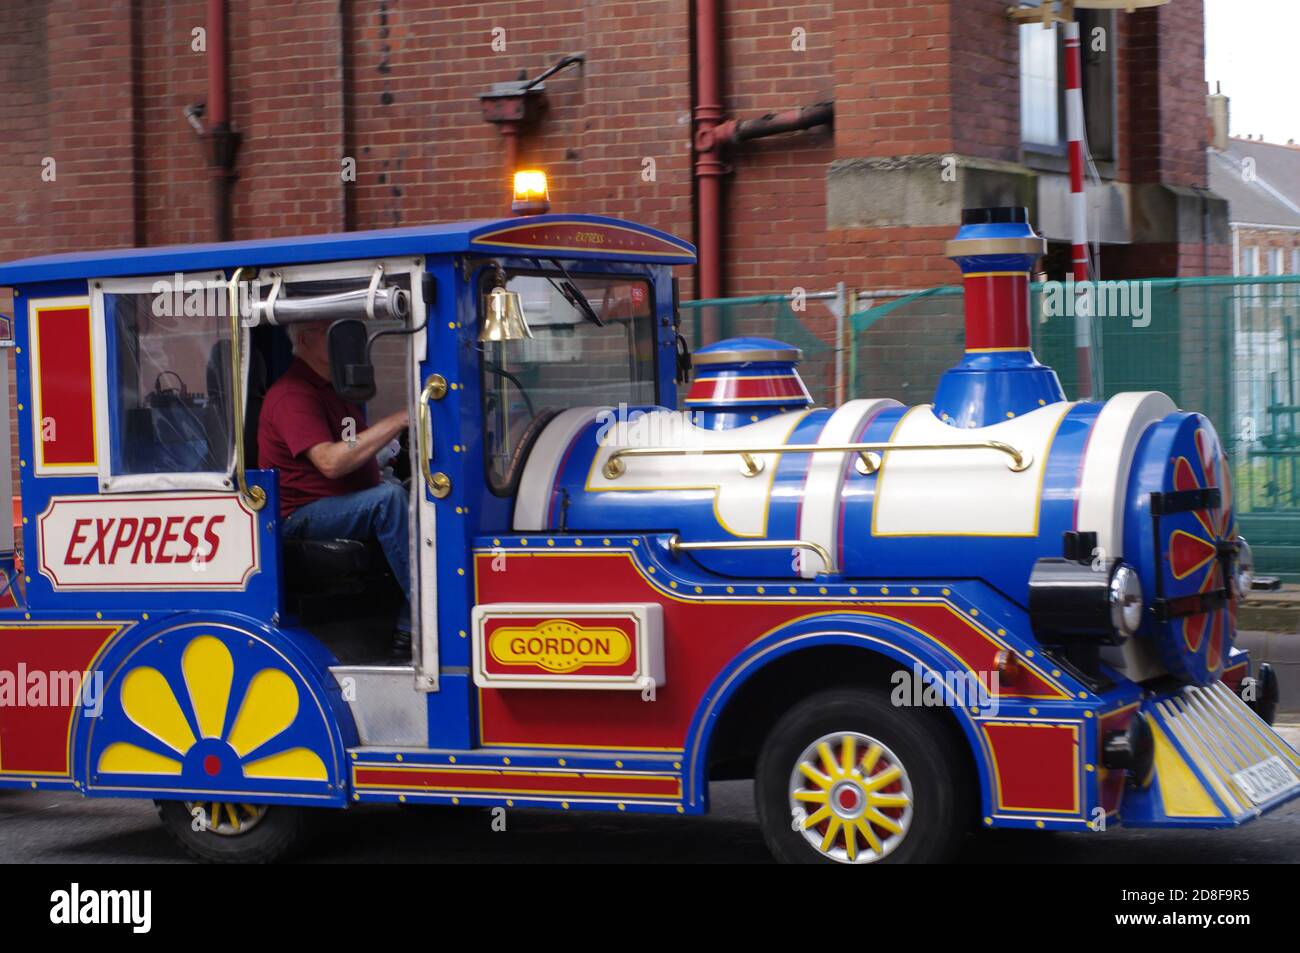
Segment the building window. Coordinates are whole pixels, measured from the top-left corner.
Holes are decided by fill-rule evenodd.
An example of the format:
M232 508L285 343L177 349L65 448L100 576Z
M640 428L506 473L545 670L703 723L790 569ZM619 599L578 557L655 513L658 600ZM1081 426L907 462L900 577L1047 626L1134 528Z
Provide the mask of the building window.
M1240 275L1247 276L1255 276L1260 274L1260 249L1255 246L1247 246L1242 249L1240 267Z
M1020 93L1021 139L1027 150L1063 155L1068 135L1065 100L1065 56L1062 28L1056 23L1045 29L1040 21L1020 25ZM1085 133L1092 158L1101 161L1113 161L1115 153L1115 32L1113 11L1079 9L1076 13L1081 41L1082 91L1084 103ZM1029 0L1021 6L1038 6L1037 0Z
M1062 142L1058 53L1059 45L1058 26L1054 23L1046 29L1039 22L1020 25L1020 108L1022 141L1029 145L1051 148L1058 148Z
M1291 249L1291 260L1290 275L1300 275L1300 247Z
M1241 258L1239 264L1239 275L1244 277L1257 276L1261 274L1261 249L1256 246L1246 246L1241 249ZM1244 290L1246 299L1259 299L1261 290L1261 286L1257 284L1247 286Z

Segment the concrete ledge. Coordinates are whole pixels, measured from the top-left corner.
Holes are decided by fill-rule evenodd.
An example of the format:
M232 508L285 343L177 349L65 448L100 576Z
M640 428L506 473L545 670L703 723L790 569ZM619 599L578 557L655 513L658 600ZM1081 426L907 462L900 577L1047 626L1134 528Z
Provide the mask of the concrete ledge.
M1238 628L1243 629L1285 633L1300 633L1300 587L1293 585L1285 585L1276 591L1253 591L1238 610Z
M1090 234L1090 239L1115 244L1128 244L1132 242L1130 186L1126 183L1104 180L1100 185L1090 182L1087 194L1089 210L1089 229L1097 234ZM1039 231L1049 240L1067 242L1071 241L1071 203L1070 180L1068 174L1039 172L1037 190L1039 210L1037 220Z
M1231 242L1227 201L1212 192L1202 192L1184 187L1159 184L1132 185L1130 192L1133 216L1132 241L1139 244L1162 243L1200 244L1204 228L1210 244L1227 245Z
M833 161L827 172L827 225L828 229L949 226L959 226L962 208L1011 205L1028 207L1033 219L1037 198L1035 172L1020 164L953 154L926 154L896 157L860 158Z

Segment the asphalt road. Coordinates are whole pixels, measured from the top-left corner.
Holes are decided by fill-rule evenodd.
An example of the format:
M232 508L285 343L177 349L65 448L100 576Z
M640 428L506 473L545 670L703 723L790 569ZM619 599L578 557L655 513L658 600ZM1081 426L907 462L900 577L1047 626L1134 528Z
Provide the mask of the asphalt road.
M323 816L319 835L298 860L310 863L380 862L509 863L581 862L598 863L663 863L770 862L758 830L748 782L726 782L712 786L714 814L700 818L509 811L505 831L493 831L491 814L480 809L366 806ZM1101 833L990 832L971 838L960 860L964 863L1170 863L1300 863L1300 803L1294 802L1262 819L1234 831L1144 831L1116 829ZM179 863L187 861L161 828L152 804L18 790L0 792L0 863Z

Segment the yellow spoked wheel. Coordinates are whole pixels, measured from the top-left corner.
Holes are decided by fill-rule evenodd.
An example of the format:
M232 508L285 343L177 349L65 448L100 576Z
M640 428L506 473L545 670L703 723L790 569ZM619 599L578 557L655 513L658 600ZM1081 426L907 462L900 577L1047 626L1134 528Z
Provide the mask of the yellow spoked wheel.
M202 831L228 837L238 836L249 832L266 817L267 805L212 802L185 802L185 808L194 819L196 827Z
M314 825L312 809L283 804L236 804L223 801L155 801L163 826L178 844L195 857L215 864L266 864L279 860L292 854L308 841Z
M896 754L875 738L856 732L845 731L825 734L809 744L799 756L789 778L789 802L794 826L811 846L827 858L842 863L870 863L889 855L906 837L913 818L913 792L908 772Z

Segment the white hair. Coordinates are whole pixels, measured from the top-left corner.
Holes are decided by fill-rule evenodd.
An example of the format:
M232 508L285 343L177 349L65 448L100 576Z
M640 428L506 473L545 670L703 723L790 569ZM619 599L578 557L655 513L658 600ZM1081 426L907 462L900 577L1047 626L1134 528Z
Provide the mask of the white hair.
M315 327L323 331L326 329L328 323L319 321L309 321L305 322L295 322L283 325L291 343L293 351L296 355L299 351L301 335L305 329Z

